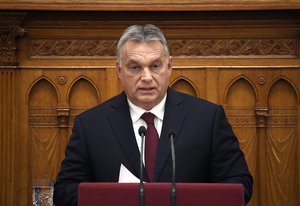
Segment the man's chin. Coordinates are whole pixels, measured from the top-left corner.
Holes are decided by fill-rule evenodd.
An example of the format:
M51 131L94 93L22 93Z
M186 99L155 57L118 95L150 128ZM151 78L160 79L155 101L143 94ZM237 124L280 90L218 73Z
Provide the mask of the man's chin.
M155 98L150 96L148 96L140 98L140 102L146 104L152 103L155 102L156 99Z

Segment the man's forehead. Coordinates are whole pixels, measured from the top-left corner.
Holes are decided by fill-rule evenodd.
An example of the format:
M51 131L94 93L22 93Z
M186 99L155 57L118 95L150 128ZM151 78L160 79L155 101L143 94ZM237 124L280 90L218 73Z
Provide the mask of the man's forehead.
M160 60L164 57L166 57L166 53L161 43L158 41L160 43L144 42L132 42L132 45L129 41L127 45L126 43L123 49L123 58L124 56L127 62L132 61L137 61L143 58L150 60L151 58L151 61Z

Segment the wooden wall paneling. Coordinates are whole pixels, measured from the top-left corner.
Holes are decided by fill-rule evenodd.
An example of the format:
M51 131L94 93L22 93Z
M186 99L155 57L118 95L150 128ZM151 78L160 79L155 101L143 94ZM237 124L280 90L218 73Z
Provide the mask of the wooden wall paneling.
M45 1L33 0L15 0L12 2L8 0L0 0L0 9L17 10L60 10L64 11L68 10L91 11L129 11L135 10L142 11L174 11L178 10L195 11L220 10L246 10L287 9L300 9L300 4L298 0L291 0L287 1L281 0L238 0L197 0L165 0L167 1L153 0L144 1L136 0L116 0L112 1L104 0L99 0L95 2L94 0L73 0L72 3L67 0L49 0Z
M58 102L58 98L59 94L53 83L46 78L41 78L36 81L31 87L29 91L28 99L29 115L29 137L31 156L30 155L31 163L31 174L33 180L42 179L42 180L49 179L54 176L57 169L58 156L61 143L58 133L56 113Z
M297 172L297 179L298 185L297 183L297 188L296 188L298 192L297 195L297 201L299 205L300 199L300 171L299 167L300 169L300 153L299 146L297 148L297 154L296 158L297 158L296 164ZM297 110L297 144L299 145L300 139L299 141L300 135L300 106L298 103ZM300 96L299 93L298 96Z
M25 13L19 13L15 12L11 13L0 13L0 43L1 47L0 56L0 103L1 107L0 112L0 163L0 205L17 205L19 199L18 195L21 188L19 183L22 179L22 175L19 174L21 161L19 158L20 151L19 146L21 142L20 137L22 133L20 130L20 101L19 97L20 93L19 88L20 76L17 68L18 62L18 51L17 40L24 32L23 28L20 26L25 17Z
M184 92L192 95L198 97L202 97L202 98L206 97L205 69L203 68L193 68L183 67L185 68L178 67L174 66L176 67L173 67L173 71L170 80L170 86L178 91Z
M300 168L300 152L299 148L300 140L300 82L299 73L300 67L299 67L295 69L284 69L281 74L281 76L288 79L288 80L294 88L292 89L295 91L297 100L296 113L296 121L295 125L296 135L296 144L297 144L296 148L297 148L295 153L296 159L294 165L292 165L296 167L296 174L295 181L297 185L295 186L296 192L297 190L296 196L297 202L299 205L300 199Z
M268 106L269 110L268 119L268 124L266 144L267 160L267 180L268 204L276 206L283 205L297 205L297 181L290 181L293 180L297 180L297 170L296 166L297 158L297 147L298 145L296 127L296 112L298 101L298 97L296 92L290 82L284 78L279 78L272 84L268 94Z
M273 206L273 204L284 204L295 206L299 203L300 191L300 155L299 148L300 116L299 102L300 76L299 51L300 47L299 34L300 19L299 13L291 11L237 12L116 12L51 12L28 12L23 26L26 32L18 41L17 52L12 52L13 56L12 61L1 60L6 70L12 72L13 79L17 79L13 85L8 74L2 72L0 79L1 90L13 87L14 96L1 97L1 104L6 105L11 115L8 119L0 119L1 124L14 125L19 129L15 131L8 125L1 132L1 162L5 160L7 167L15 170L9 178L14 178L15 182L1 176L8 171L0 166L1 178L1 193L8 188L15 193L5 194L1 201L19 205L32 205L32 185L37 193L45 186L44 195L51 191L51 183L54 179L64 154L64 148L68 141L75 115L82 111L102 102L121 91L115 68L115 51L116 41L125 27L133 23L154 23L161 27L168 37L174 66L170 81L170 87L223 105L244 152L255 182L253 198L249 205L254 206ZM8 155L14 154L14 163L8 162ZM5 147L12 141L17 141L17 146ZM43 161L45 158L51 166L50 170ZM15 140L4 138L6 135L14 136ZM1 44L8 48L7 43L3 40ZM5 64L15 66L9 70Z
M28 139L30 158L27 163L31 165L30 172L32 183L28 182L28 186L32 185L34 194L33 201L38 201L36 197L42 198L44 204L52 202L53 183L59 170L61 161L63 158L66 145L70 136L75 115L98 104L102 101L106 99L106 88L105 84L106 78L106 73L105 69L86 69L72 70L68 69L58 70L46 69L42 70L38 69L25 69L23 78L27 80L24 85L27 89L26 93L28 94L26 98L27 102L29 120L27 124L29 128Z
M244 75L243 72L244 69L229 69L223 68L219 70L219 79L218 88L220 104L224 105L227 115L228 119L232 126L236 135L237 135L241 148L243 151L250 170L254 178L254 184L253 197L249 205L258 205L259 186L257 181L259 176L258 169L257 161L258 157L258 138L256 125L255 108L256 104L258 100L258 94L257 89L249 77Z
M219 69L217 68L207 68L206 71L206 90L207 92L206 99L209 101L216 103L216 104L220 102L219 98L218 100L218 95L219 73Z
M241 143L241 146L245 154L255 181L254 188L254 196L249 205L298 205L298 195L299 173L297 167L299 160L297 150L299 141L296 116L299 103L299 96L296 85L299 85L299 78L295 77L296 73L298 69L276 68L278 69L262 69L220 70L220 86L219 90L221 94L220 98L225 100L224 104L230 121ZM243 139L247 136L252 134L251 129L247 131L240 128L252 125L254 133L253 138L249 138L248 145ZM247 96L254 96L256 100L251 103L247 113ZM254 88L253 92L250 90L245 88ZM239 109L238 104L244 105ZM230 100L230 96L235 97ZM222 91L225 86L225 92ZM246 148L250 146L251 150Z
M19 160L18 156L19 152L19 127L20 123L19 112L19 91L17 82L19 82L19 72L15 69L6 69L0 68L0 92L1 96L0 101L1 106L0 113L0 179L0 205L16 205L18 198L15 196L18 194L18 190L17 186L19 181Z

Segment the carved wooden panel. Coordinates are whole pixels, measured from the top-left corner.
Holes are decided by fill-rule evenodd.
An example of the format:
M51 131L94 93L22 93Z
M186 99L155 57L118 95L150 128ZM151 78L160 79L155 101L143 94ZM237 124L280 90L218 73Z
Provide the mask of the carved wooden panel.
M35 83L31 89L29 95L29 121L30 133L29 133L31 145L31 158L32 162L31 166L32 176L33 179L48 179L53 178L58 167L57 166L60 142L58 133L56 113L56 109L58 101L58 97L57 90L47 80L43 79Z
M296 71L292 72L287 69L284 68L280 69L238 69L234 71L224 69L219 73L222 77L220 80L221 84L227 84L226 89L219 88L221 99L224 99L228 117L239 139L251 171L254 177L254 192L253 197L249 205L297 205L299 201L297 195L299 191L297 189L299 182L297 182L299 171L295 168L299 159L299 155L296 148L299 148L299 132L294 128L299 127L299 123L297 119L297 108L299 108L299 98L297 86L299 89L299 78L294 77ZM222 94L224 91L224 98ZM246 139L250 141L243 141Z
M205 97L206 95L205 73L205 70L200 68L196 69L190 68L178 68L174 66L170 81L170 87L177 90L178 91L184 92L193 96L198 97Z
M18 104L19 104L18 97L19 91L17 85L14 83L19 81L19 75L15 69L0 69L0 98L1 102L0 113L0 175L0 205L12 205L16 204L15 194L18 190L17 186L19 180L18 176L18 172L17 168L19 167L18 149L19 143L18 139L20 122Z
M181 40L175 40L169 41L170 46L172 49L172 55L179 57L220 57L228 57L251 58L276 58L280 57L291 58L297 58L297 41L296 37L294 38L268 38L238 39L217 39Z
M218 39L210 40L204 39L194 40L169 40L169 44L172 54L173 55L179 58L190 57L196 57L200 58L207 57L221 57L258 58L277 58L281 57L286 58L296 58L298 54L297 49L297 40L295 36L294 38L244 39ZM89 39L85 40L79 39L31 39L29 42L29 58L63 59L76 57L79 58L114 58L116 54L115 53L117 40L109 40Z
M33 196L29 199L38 205L48 204L52 205L53 185L62 160L64 156L64 152L70 135L75 115L100 103L101 98L106 98L105 84L106 74L104 69L99 69L95 70L91 69L74 71L68 70L50 70L28 69L23 75L24 79L23 83L22 92L27 95L25 99L28 109L28 140L27 140L30 157L29 163L30 167L30 185L32 188Z
M46 58L51 59L70 58L75 57L79 58L83 57L90 58L88 57L99 58L114 58L116 54L116 48L117 40L110 40L88 39L85 40L81 39L31 39L29 43L30 44L29 51L29 58Z
M226 69L220 71L220 75L221 81L220 87L223 87L220 92L221 98L224 102L220 102L226 108L227 117L233 128L235 133L237 136L240 143L241 148L243 151L251 173L253 175L254 179L258 179L259 175L257 172L257 160L258 156L257 139L257 135L255 111L255 106L258 98L256 89L251 81L247 76L239 74L239 72L230 72ZM254 181L254 185L253 196L251 201L248 205L257 205L258 201L258 186L256 181ZM226 83L222 81L226 79ZM224 92L222 96L222 92Z
M287 205L297 205L297 181L290 181L293 180L297 180L297 162L297 147L299 150L299 140L296 126L297 122L296 117L297 106L299 103L297 94L291 83L284 79L279 79L272 84L268 94L268 105L269 109L268 118L268 123L266 144L267 172L267 193L269 194L267 204L276 206Z

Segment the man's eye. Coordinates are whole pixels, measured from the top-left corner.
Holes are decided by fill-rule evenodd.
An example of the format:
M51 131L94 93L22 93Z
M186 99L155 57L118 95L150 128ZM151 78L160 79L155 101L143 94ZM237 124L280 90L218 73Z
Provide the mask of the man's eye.
M162 67L161 66L160 64L154 64L152 65L151 66L151 70L158 70Z
M136 73L140 71L141 70L140 66L136 65L131 65L130 67L129 65L129 70L132 72Z

